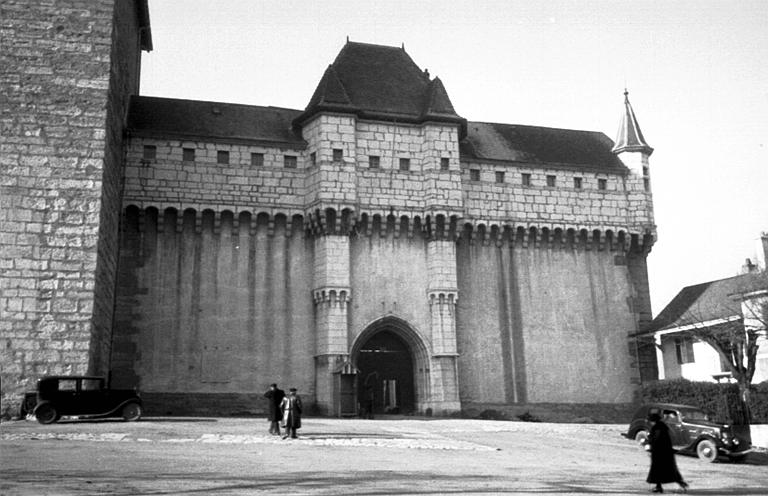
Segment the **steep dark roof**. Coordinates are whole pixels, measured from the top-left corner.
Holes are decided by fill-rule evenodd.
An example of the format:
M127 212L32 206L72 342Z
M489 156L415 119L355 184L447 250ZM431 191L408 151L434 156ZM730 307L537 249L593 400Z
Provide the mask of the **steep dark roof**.
M331 65L327 68L305 110L296 121L297 126L320 111L332 111L353 113L364 118L405 122L419 122L434 120L463 124L464 120L456 113L440 79L431 80L428 74L420 69L402 48L352 42L347 42Z
M748 273L724 279L699 284L683 288L673 299L657 316L650 325L650 330L655 331L673 328L695 323L736 316L742 317L740 302L733 296L741 294L768 288L768 274L760 273Z
M460 144L461 158L467 158L521 162L540 164L564 165L623 173L627 169L612 151L613 143L604 133L531 126L491 123L469 122L467 126L467 136Z
M128 118L128 130L135 134L160 134L182 138L193 138L198 137L254 141L305 146L305 141L293 131L291 123L301 112L297 110L269 107L141 96L132 96Z
M620 153L624 151L639 151L651 155L654 149L647 144L641 130L633 109L628 98L628 91L625 90L624 94L625 98L624 104L625 108L617 135L616 143L613 149L614 153Z

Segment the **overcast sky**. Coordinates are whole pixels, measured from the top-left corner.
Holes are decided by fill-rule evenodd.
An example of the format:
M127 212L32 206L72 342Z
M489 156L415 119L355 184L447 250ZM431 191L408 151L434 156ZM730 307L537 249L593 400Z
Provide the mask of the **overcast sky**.
M147 95L304 109L327 65L332 62L346 40L404 47L416 64L441 78L457 112L468 120L601 131L614 140L621 115L625 84L646 140L655 150L650 163L658 239L648 260L653 310L656 315L683 286L736 275L747 257L754 257L758 233L768 230L768 1L477 1L301 1L149 0L154 51L143 56L141 93Z

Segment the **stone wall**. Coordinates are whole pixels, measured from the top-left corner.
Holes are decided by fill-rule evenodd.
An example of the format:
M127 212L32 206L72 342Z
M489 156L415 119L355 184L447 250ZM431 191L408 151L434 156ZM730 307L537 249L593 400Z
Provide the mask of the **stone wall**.
M126 97L137 90L139 54L136 7L133 2L120 2L118 9L108 0L59 2L10 0L2 2L3 48L0 61L5 99L1 114L3 134L0 203L0 331L2 335L2 414L12 413L23 389L30 388L41 375L55 373L106 372L117 242L122 134Z
M314 394L314 367L312 358L315 352L314 319L312 303L312 244L305 239L300 222L295 230L287 225L285 217L270 218L239 215L236 227L233 216L226 212L217 223L212 212L186 213L179 224L174 210L166 211L161 219L153 208L143 212L130 207L127 216L121 262L119 308L115 332L114 382L122 386L136 386L147 392L249 393L265 391L271 382L297 387L310 399Z
M457 247L459 294L457 325L461 395L462 402L507 403L574 402L630 402L634 398L630 379L637 375L634 357L627 351L628 336L636 332L636 317L631 306L632 286L626 265L617 264L617 251L554 246L529 247L473 243L463 236Z

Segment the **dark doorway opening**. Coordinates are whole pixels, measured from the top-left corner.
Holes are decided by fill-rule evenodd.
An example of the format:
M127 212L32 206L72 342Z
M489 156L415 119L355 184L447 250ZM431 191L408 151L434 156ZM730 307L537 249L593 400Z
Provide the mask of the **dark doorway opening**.
M413 362L410 349L405 341L392 331L384 330L375 334L359 347L357 360L358 376L358 389L361 406L362 415L383 414L411 414L415 409Z

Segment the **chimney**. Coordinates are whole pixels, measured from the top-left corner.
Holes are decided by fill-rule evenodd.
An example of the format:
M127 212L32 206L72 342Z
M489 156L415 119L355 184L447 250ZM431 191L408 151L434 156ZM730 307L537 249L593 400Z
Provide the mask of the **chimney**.
M756 254L756 258L755 260L758 270L766 271L766 262L768 259L768 232L763 232L757 240Z

